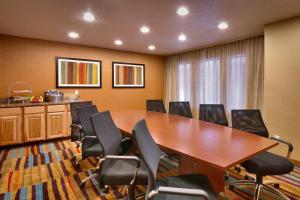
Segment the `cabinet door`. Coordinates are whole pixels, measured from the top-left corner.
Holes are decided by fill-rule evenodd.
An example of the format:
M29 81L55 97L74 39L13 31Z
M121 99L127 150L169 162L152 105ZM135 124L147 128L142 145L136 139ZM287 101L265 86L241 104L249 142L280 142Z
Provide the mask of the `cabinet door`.
M66 136L70 136L71 134L71 130L70 125L72 124L72 120L71 113L69 110L67 113L67 132Z
M62 137L65 136L66 132L66 121L67 123L66 117L66 113L64 112L54 112L52 113L48 113L47 116L47 139L54 138Z
M41 113L43 114L30 114L24 115L24 140L27 142L31 141L44 140L46 135L45 118L45 114Z
M14 116L0 116L0 143L1 147L3 145L16 144L21 142L21 124L20 115L16 115Z

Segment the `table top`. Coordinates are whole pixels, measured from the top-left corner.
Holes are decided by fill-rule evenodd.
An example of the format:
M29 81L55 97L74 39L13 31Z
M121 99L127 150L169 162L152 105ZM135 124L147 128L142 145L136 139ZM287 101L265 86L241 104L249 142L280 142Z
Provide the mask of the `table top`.
M261 152L271 148L279 144L276 141L249 133L203 121L196 119L185 118L180 116L141 110L131 110L127 111L112 111L111 114L116 125L124 132L131 134L134 126L140 119L145 119L150 132L157 144L164 148L174 151L179 154L189 156L210 166L224 170L237 164Z

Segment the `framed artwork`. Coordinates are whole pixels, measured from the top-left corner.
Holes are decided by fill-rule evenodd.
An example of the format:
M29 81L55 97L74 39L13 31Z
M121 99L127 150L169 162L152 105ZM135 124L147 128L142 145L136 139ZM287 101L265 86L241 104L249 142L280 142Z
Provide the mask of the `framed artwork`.
M126 63L117 62L113 62L112 65L112 87L115 88L145 88L145 66L144 64Z
M90 60L74 58L56 57L56 87L59 88L102 88L101 67L101 61L97 60Z

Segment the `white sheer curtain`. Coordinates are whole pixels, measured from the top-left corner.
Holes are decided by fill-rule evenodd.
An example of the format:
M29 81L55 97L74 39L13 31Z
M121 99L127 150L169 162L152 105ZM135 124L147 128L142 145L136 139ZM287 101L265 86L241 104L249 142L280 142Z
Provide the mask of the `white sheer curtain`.
M169 101L189 101L191 105L192 111L196 118L198 115L199 104L224 104L228 113L232 109L255 108L261 108L262 104L264 63L263 56L264 38L262 36L252 38L207 48L197 50L173 56L167 57L165 69L165 101L167 106Z

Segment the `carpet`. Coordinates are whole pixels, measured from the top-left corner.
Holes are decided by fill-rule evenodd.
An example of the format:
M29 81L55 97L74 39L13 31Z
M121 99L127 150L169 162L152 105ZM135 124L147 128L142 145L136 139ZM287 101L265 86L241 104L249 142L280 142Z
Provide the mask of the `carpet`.
M91 174L97 163L97 159L89 158L80 162L80 167L75 167L71 159L73 155L80 152L72 142L68 139L59 140L36 144L30 144L22 146L4 148L0 149L0 200L19 199L99 199L107 200L124 197L124 193L120 192L119 188L111 188L107 194L103 195L99 189L97 180L88 181L84 189L80 188L79 184L81 180ZM281 191L292 199L300 199L300 167L296 166L294 171L288 175L267 177L266 180L275 180L280 182ZM219 194L218 198L227 200L231 199L235 200L242 199L252 199L253 192L253 188L249 187L236 188L233 192L226 187L224 192ZM167 176L178 174L178 163L176 158L164 158L159 169L158 178L163 178ZM245 171L239 173L229 170L230 177L228 182L234 181L240 179L244 176ZM261 199L279 199L279 197L272 195L268 191L262 191ZM137 193L146 191L144 186L137 186Z

